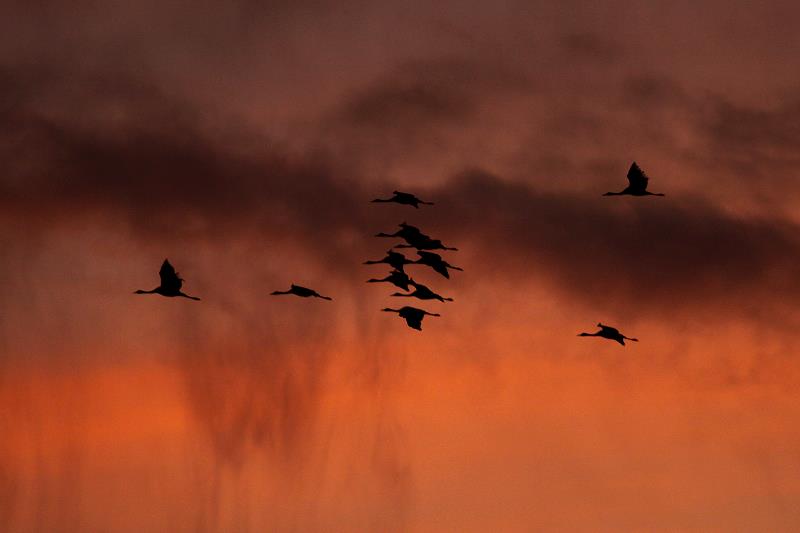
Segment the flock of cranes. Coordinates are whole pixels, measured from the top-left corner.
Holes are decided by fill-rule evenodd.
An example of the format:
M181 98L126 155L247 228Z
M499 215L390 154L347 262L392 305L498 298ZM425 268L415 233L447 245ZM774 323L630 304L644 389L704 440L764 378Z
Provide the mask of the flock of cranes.
M393 268L385 278L366 280L370 283L388 282L406 292L394 292L390 296L414 298L421 300L437 300L441 302L452 302L453 298L445 297L435 292L428 287L416 281L405 272L405 266L411 264L428 266L448 280L450 276L449 269L462 271L463 269L450 264L440 255L429 250L445 250L456 251L457 248L447 247L439 239L434 239L423 233L420 229L403 221L395 233L378 233L375 237L394 238L402 238L406 244L397 244L393 248L416 248L419 259L412 261L401 253L390 248L383 259L366 261L365 265L387 264ZM411 306L404 306L398 309L388 308L381 309L385 312L394 312L404 319L410 328L422 331L422 322L425 316L437 316L441 315ZM372 201L391 202L418 207L418 205L434 205L430 202L424 202L412 194L395 191L392 199Z
M402 222L394 233L378 233L376 237L402 239L405 243L398 244L388 250L382 259L364 261L366 265L386 264L393 269L383 278L367 279L368 283L389 283L406 292L395 292L390 296L414 298L421 300L437 300L441 302L452 302L453 298L441 296L426 286L417 282L405 272L405 265L415 264L427 266L448 280L451 270L464 271L461 267L454 266L432 250L457 251L457 248L445 246L441 240L431 238L415 226ZM160 285L152 290L137 290L134 294L157 294L167 297L182 297L199 301L198 297L188 295L182 292L183 280L166 258L159 271ZM647 190L649 178L634 161L627 174L629 185L621 192L607 192L603 196L629 195L634 196L664 196L664 193L653 193ZM427 316L438 317L442 315L411 306L404 306L398 309L382 308L383 312L394 312L404 319L409 327L421 331L423 319ZM375 203L393 203L412 206L417 209L422 205L434 205L433 202L424 201L409 193L394 190L392 198L371 200ZM625 340L634 341L638 339L625 336L616 328L598 323L600 330L594 333L579 332L578 336L603 338L615 341L624 346ZM312 297L331 301L331 297L322 295L312 289L291 283L289 290L272 292L271 295L292 295L305 298ZM419 259L411 260L394 249L414 248Z

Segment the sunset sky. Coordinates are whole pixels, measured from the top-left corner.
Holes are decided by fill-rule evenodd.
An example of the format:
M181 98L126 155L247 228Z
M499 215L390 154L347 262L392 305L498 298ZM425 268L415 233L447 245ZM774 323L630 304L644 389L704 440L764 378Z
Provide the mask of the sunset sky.
M793 2L683 1L438 2L137 0L5 1L0 12L0 531L45 533L100 532L787 532L800 530L800 102L800 8ZM446 280L423 266L407 266L409 274L455 302L415 303L390 297L391 285L364 283L390 269L361 262L382 257L394 241L372 237L404 220L459 249L445 258L465 270ZM164 257L185 277L184 290L202 302L131 293L155 287ZM625 172L634 160L651 176L650 188L666 197L602 197L626 186ZM412 304L443 316L426 318L421 333L379 309ZM415 208L369 202L398 188L437 204ZM627 345L575 335L609 323L640 342ZM335 298L331 301L269 296L295 282Z

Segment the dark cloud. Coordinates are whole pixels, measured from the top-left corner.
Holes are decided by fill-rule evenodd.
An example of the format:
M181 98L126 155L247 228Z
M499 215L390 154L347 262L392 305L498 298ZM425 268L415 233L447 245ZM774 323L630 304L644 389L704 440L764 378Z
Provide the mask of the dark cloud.
M343 118L356 126L385 128L387 124L400 125L409 121L418 126L421 123L429 124L437 122L460 122L474 113L475 101L470 96L470 82L474 81L466 64L460 63L440 63L436 65L408 65L404 68L398 68L395 75L381 80L352 96L344 107Z
M505 181L484 172L474 171L455 178L447 187L434 193L447 217L446 233L480 246L480 255L490 259L482 268L502 271L513 277L545 277L568 296L588 303L597 308L621 308L645 310L663 316L680 309L706 308L724 314L753 312L754 302L770 308L788 296L798 296L797 278L800 247L797 225L775 218L743 218L724 212L704 201L677 197L618 199L587 193L573 196L539 192L522 184Z
M704 131L710 144L710 151L716 155L716 159L726 161L725 172L762 178L777 178L792 182L790 174L775 176L773 172L794 170L800 161L797 155L800 144L800 127L797 122L800 117L800 101L781 101L769 107L759 107L736 104L723 99L717 99L706 113L706 120Z
M364 169L364 174L384 177L386 172L409 163L433 161L449 153L442 148L447 147L454 154L459 152L466 131L481 140L491 132L480 130L487 117L498 113L497 104L504 100L513 102L536 85L527 72L516 69L502 58L445 56L401 62L384 72L347 92L321 120L320 130L309 133L313 137L320 137L325 145L351 165Z
M164 240L191 238L229 239L241 234L252 234L313 250L330 271L349 278L353 254L363 256L373 243L362 237L395 222L389 210L377 210L367 202L371 194L347 166L330 164L323 155L291 154L256 134L212 129L204 116L144 86L116 83L92 91L95 106L114 109L99 119L58 118L24 105L10 111L1 149L10 162L0 184L3 214L45 226L87 216L121 222L136 234ZM504 180L484 172L468 172L425 193L440 203L435 215L422 209L418 216L445 231L444 241L453 238L485 248L493 268L511 269L517 275L545 277L575 298L599 305L691 307L707 303L711 306L759 298L768 303L774 294L792 294L798 248L794 224L770 217L740 218L708 203L671 194L665 198L623 199L600 197L601 189L576 192L538 192L534 186ZM789 134L767 117L730 110L742 131L720 128L719 142L735 143L757 133L778 130L776 142L789 142ZM362 114L401 113L405 105L425 107L429 102L396 100L396 93L377 91L366 100L386 109ZM644 96L669 92L662 84L642 82ZM419 114L421 120L438 120L429 109ZM375 185L372 191L392 190L392 185ZM442 73L448 87L459 84ZM3 92L20 93L15 86Z
M58 95L58 102L76 106L79 100L92 110L76 113L68 107L51 112L32 99L6 112L5 129L0 138L0 150L8 164L0 184L0 201L5 219L25 218L26 223L46 227L77 219L121 223L147 239L228 238L238 234L261 234L292 242L302 233L304 245L332 248L350 235L346 234L356 222L365 193L355 179L328 165L324 158L311 155L296 157L255 133L228 134L223 127L208 124L210 116L170 99L149 85L89 80L76 91L78 97ZM20 92L16 85L1 92Z

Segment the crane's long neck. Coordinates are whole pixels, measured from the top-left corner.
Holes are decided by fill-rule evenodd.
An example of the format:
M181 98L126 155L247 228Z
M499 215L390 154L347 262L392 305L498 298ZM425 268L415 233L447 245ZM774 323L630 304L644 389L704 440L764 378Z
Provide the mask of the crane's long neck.
M603 195L604 196L610 196L623 195L626 193L620 192L608 192Z
M137 290L133 293L136 294L152 294L157 293L158 289L159 288L155 288L155 289L147 291L145 290Z
M589 333L583 332L579 334L577 335L579 336L599 336L599 333Z

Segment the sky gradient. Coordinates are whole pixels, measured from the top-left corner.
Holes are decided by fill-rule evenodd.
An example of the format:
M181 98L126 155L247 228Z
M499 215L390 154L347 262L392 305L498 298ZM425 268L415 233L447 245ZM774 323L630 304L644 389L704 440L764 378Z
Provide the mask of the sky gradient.
M798 7L788 2L481 2L205 2L7 2L0 4L0 458L0 522L12 532L511 531L796 531L800 526L800 397L797 392L800 277L800 108ZM360 263L382 257L392 241L371 237L405 220L459 250L446 259L465 270L446 280L420 266L407 267L413 276L455 302L419 305L443 316L427 318L420 333L379 308L402 305L387 286L363 282L389 270ZM168 257L201 302L130 294L154 287L162 259ZM626 186L625 173L635 159L651 177L650 188L665 198L601 197ZM627 346L575 335L609 323L641 341ZM368 201L407 189L437 204L418 209ZM292 282L315 288L333 302L269 297Z

